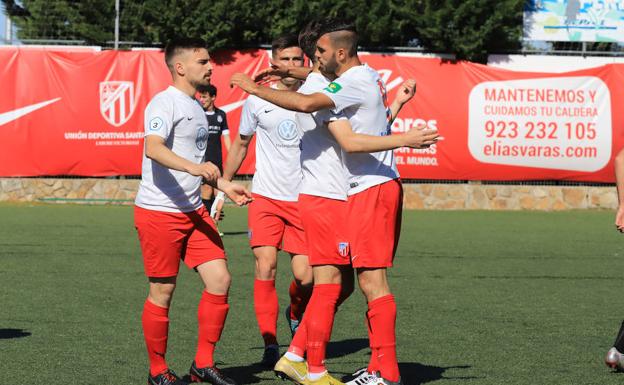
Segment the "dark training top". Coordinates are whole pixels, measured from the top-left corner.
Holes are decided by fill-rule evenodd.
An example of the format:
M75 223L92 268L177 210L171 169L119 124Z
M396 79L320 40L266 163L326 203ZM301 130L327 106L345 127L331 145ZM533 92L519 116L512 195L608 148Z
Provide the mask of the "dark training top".
M223 172L223 166L221 136L224 134L229 135L229 131L226 114L223 110L217 108L213 111L206 111L206 115L208 123L208 135L207 144L204 161L211 162L219 167L220 171Z

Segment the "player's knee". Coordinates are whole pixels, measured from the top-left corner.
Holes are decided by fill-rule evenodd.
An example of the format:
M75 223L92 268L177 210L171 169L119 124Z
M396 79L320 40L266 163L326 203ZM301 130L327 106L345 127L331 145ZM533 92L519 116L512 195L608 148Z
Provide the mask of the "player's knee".
M164 307L168 307L171 302L175 289L175 285L150 285L149 296L154 303L160 306Z
M309 265L305 266L299 265L301 266L293 266L293 275L296 281L302 286L308 286L312 285L313 281L313 274L312 269Z
M256 277L260 279L274 279L277 267L277 263L276 259L268 257L256 257Z
M375 295L375 293L379 288L379 286L377 282L369 277L365 276L361 276L358 278L358 282L360 289L364 295L368 298L371 296Z
M226 292L229 290L231 283L231 274L227 270L217 276L214 283L215 285L215 289L221 292Z

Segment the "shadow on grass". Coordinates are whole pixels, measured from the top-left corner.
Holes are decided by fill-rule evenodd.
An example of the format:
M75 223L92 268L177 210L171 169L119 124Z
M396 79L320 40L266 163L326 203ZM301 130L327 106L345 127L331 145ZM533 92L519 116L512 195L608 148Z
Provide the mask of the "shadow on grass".
M401 375L403 384L407 384L414 385L423 384L442 379L463 380L475 379L478 377L470 376L456 376L450 377L444 376L444 372L450 369L467 369L471 367L467 365L454 366L444 367L425 365L418 363L399 363L399 368Z
M363 349L367 349L369 346L368 339L360 338L354 339L349 339L338 341L330 341L327 346L326 355L327 358L335 358L344 356L355 353Z
M31 335L31 333L22 329L0 329L0 339L9 339L27 337Z
M248 365L235 367L229 367L220 369L223 374L232 379L239 384L249 384L258 383L264 379L259 377L255 374L270 370L263 366L258 363ZM186 374L182 379L190 383L190 375Z
M231 231L229 232L227 231L222 233L225 235L231 236L240 235L246 235L249 233L246 231Z

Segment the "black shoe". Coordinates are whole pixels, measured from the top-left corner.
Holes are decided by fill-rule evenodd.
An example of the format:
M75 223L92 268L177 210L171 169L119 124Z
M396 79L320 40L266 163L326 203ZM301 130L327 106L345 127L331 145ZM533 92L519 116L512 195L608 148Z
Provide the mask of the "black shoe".
M277 345L270 345L265 347L262 359L260 363L263 366L272 369L280 358L279 349Z
M222 374L216 366L210 367L198 368L194 360L190 369L191 382L205 382L210 383L214 385L237 385L237 383L232 379Z
M148 372L148 385L188 385L188 383L184 381L179 377L172 370L168 369L166 371L155 376L151 376Z

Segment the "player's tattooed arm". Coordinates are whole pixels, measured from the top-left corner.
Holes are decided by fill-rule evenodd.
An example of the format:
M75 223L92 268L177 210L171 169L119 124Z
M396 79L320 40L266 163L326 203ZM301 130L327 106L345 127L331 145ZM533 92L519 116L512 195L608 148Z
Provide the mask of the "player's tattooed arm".
M400 86L395 98L390 106L391 112L392 114L391 121L394 121L403 106L412 99L415 94L416 90L416 81L413 79L408 79Z
M145 149L146 157L155 161L167 168L185 172L195 176L201 176L209 183L216 183L217 178L220 177L220 172L217 166L209 162L197 164L190 161L179 156L169 149L165 144L165 139L156 135L147 135L145 138Z
M309 113L325 109L331 109L335 108L334 102L327 96L321 93L316 93L308 95L301 94L293 91L279 90L274 89L256 84L249 76L241 73L235 73L230 80L230 85L239 87L246 92L286 109L301 112Z
M229 181L231 181L241 166L241 165L247 154L248 148L253 137L239 134L234 140L229 150L224 169L223 178Z
M616 156L614 160L616 183L618 199L618 207L616 215L615 222L616 229L622 233L624 233L624 150L622 148Z
M408 132L403 134L380 136L376 136L354 133L348 119L338 119L328 123L328 128L343 150L349 153L369 153L396 149L401 147L426 148L437 142L438 135L436 130L425 130L421 127L413 128Z

